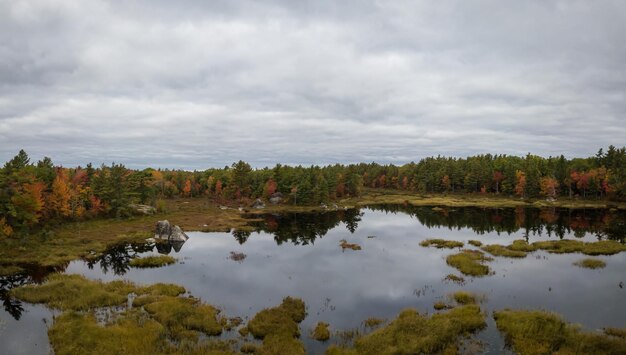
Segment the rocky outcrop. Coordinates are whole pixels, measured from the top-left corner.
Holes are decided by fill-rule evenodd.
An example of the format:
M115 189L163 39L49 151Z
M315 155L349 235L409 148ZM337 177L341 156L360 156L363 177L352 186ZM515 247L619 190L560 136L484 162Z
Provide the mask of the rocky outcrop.
M269 199L269 202L273 204L279 204L283 199L283 194L279 192L276 192L271 195Z
M166 240L172 242L184 242L190 238L184 233L180 227L176 225L172 226L166 219L162 221L158 221L156 225L155 239L160 240Z
M132 210L134 214L145 215L151 215L157 213L156 208L153 207L148 205L138 204L130 204L129 206Z
M260 199L256 199L252 205L250 206L253 208L257 209L261 209L265 208L265 206L264 202Z

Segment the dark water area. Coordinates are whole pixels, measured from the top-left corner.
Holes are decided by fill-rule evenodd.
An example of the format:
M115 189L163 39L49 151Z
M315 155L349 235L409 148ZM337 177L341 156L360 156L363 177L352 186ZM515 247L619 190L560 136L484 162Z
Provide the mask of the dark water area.
M193 295L220 308L229 317L239 316L247 320L263 308L275 306L286 296L301 297L307 305L308 316L301 325L302 337L309 353L322 353L329 343L318 343L307 336L318 321L329 322L332 331L362 328L362 322L369 317L392 319L404 308L412 307L423 313L434 313L433 304L458 290L468 290L487 297L481 307L488 312L488 327L477 336L486 343L485 353L503 353L504 343L491 316L492 311L507 308L542 309L559 313L568 321L581 324L585 329L594 330L607 326L624 327L626 316L626 291L620 283L626 283L626 253L598 257L606 262L606 268L597 270L582 269L571 264L583 258L582 254L551 254L539 250L522 259L497 258L488 264L496 274L484 277L467 277L464 286L444 281L446 274L461 274L446 263L444 258L457 250L425 248L418 244L429 237L463 241L475 239L487 244L508 244L517 239L525 239L529 241L565 239L593 241L610 239L624 241L626 230L626 215L625 211L548 209L498 209L407 207L392 205L321 213L264 215L255 232L207 233L192 232L187 243L175 245L119 245L96 260L72 262L59 271L105 280L126 279L142 284L164 282L181 284ZM5 308L0 313L0 354L48 353L46 330L51 323L52 312L41 306L22 303L9 297L6 290L26 283L40 282L49 270L32 270L24 275L0 278L0 294ZM179 259L175 265L155 269L132 269L127 264L133 257L167 253ZM339 246L342 239L361 246L362 250L344 250ZM236 336L236 330L223 336Z

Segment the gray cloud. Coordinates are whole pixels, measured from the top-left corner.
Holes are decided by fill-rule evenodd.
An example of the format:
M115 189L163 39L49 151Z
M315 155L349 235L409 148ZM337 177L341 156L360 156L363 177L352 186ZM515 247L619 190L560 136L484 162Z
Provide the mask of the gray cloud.
M194 169L225 165L241 158L259 166L277 163L308 164L366 161L403 163L433 154L461 156L490 152L494 153L584 156L592 154L601 146L626 144L626 46L622 43L626 27L626 4L620 1L477 1L416 2L340 1L185 1L15 1L0 2L0 159L8 160L22 147L37 159L47 154L57 163L68 165L117 161L133 167L155 166Z

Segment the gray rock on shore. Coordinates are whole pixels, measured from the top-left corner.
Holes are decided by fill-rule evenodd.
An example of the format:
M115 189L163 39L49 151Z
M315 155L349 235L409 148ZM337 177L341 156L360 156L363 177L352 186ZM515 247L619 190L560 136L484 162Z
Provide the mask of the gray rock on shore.
M155 239L160 240L166 240L172 242L186 242L189 238L182 230L179 226L176 225L172 226L168 220L164 220L162 221L158 221L156 225Z

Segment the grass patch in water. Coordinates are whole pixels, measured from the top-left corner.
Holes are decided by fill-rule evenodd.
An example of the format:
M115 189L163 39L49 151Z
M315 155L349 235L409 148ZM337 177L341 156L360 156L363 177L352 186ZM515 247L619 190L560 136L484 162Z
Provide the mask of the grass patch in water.
M567 323L559 316L553 313L541 311L515 310L506 310L493 312L497 327L505 336L506 343L517 353L522 354L622 354L626 353L626 339L599 333L583 332L577 326Z
M477 240L470 240L467 242L471 245L478 247L482 246L482 242L481 242Z
M356 340L354 348L358 354L404 354L435 353L453 348L459 337L472 333L486 326L485 315L477 305L464 305L445 312L435 314L429 317L419 314L415 309L408 309L401 312L399 316L388 325ZM351 349L332 347L329 353L334 354L342 354L351 353Z
M453 306L449 305L444 302L440 301L437 301L433 306L435 310L442 310L446 309L453 308Z
M425 247L434 246L439 249L444 248L449 248L451 249L456 248L460 248L464 246L464 243L462 242L450 240L438 239L427 239L421 242L420 241L420 246Z
M279 306L271 308L264 309L257 313L248 323L247 328L252 335L258 339L263 339L263 342L257 353L262 354L304 354L304 345L297 339L300 335L299 324L306 316L305 304L301 299L286 297Z
M264 309L257 313L248 323L247 328L254 337L258 339L262 339L271 334L287 334L294 338L300 335L298 324L306 317L305 305L302 300L290 297L286 297L280 305L276 307Z
M482 252L474 250L462 250L460 253L449 255L446 259L447 264L457 269L465 275L474 276L479 276L477 277L488 275L490 271L489 267L483 264L483 262L494 260L492 258L485 256Z
M196 331L204 333L208 335L221 335L224 323L218 317L220 311L212 306L201 303L198 299L193 298L165 297L154 302L144 305L144 309L157 321L167 327L172 338L176 339L189 338L195 338L198 333L189 331Z
M318 341L327 341L330 337L329 324L324 322L318 322L312 333L312 338Z
M603 329L604 333L607 335L613 336L621 338L626 339L626 328L621 328L607 327Z
M607 264L603 261L598 259L588 258L586 258L573 263L574 265L585 268L592 269L604 268Z
M449 296L453 299L459 304L464 305L470 304L474 304L478 301L476 295L470 292L466 291L458 291Z
M97 307L114 306L122 304L126 302L130 283L118 282L114 284L105 284L100 281L91 281L80 275L64 275L56 274L49 277L46 283L39 285L29 285L17 288L11 290L11 294L15 297L23 301L31 303L42 303L54 308L64 310L86 310Z
M129 263L130 267L141 268L156 268L176 263L176 259L173 257L165 255L160 255L156 256L150 255L152 256L141 257L132 259Z
M574 240L565 239L565 240L544 241L534 242L532 245L539 249L545 250L551 253L574 253L579 252L588 255L613 255L626 250L626 245L620 243L620 242L609 240L594 242L585 242Z
M370 317L363 321L363 325L367 328L373 328L378 326L382 324L386 321L385 319L381 318Z
M447 281L451 281L456 284L461 285L462 285L465 283L465 279L463 277L452 274L449 274L442 280Z
M341 239L343 240L340 240L340 245L342 249L343 250L347 249L356 250L360 250L362 249L360 245L356 244L348 243L345 239Z
M72 354L200 354L232 354L229 343L224 341L206 340L195 342L183 341L175 343L168 341L165 327L138 310L132 310L124 313L113 322L108 324L99 324L93 314L89 313L66 312L59 316L55 317L54 324L49 328L48 335L54 352L59 355Z
M495 256L509 257L514 258L523 258L527 256L527 252L516 250L512 250L504 246L496 244L488 245L482 247L481 249Z
M50 307L63 310L83 311L98 307L116 306L126 303L130 293L134 293L140 296L148 295L153 297L160 296L176 296L185 292L183 287L176 285L160 283L145 287L138 286L130 282L118 280L105 283L98 280L90 280L80 275L71 275L55 274L50 276L46 282L40 285L28 285L10 290L13 296L25 302L46 304Z
M527 241L519 239L520 240L514 240L507 248L514 251L532 252L538 249L537 248L536 246L528 243Z

